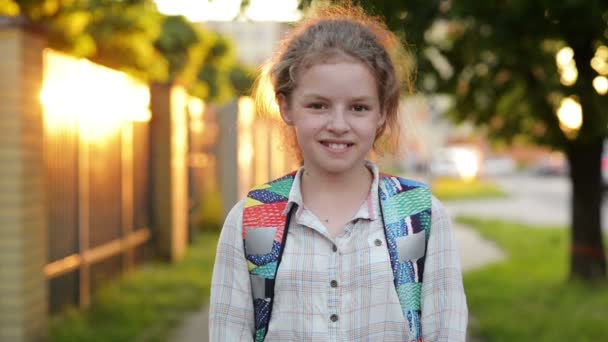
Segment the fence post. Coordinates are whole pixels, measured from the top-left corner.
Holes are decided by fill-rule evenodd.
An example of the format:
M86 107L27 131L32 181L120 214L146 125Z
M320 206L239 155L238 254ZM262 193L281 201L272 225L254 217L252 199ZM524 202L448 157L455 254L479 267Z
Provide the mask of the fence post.
M239 189L240 182L239 177L238 152L238 105L237 101L232 101L220 108L218 115L218 123L220 132L218 142L218 153L220 189L222 196L224 214L224 218L233 206L238 202L240 196Z
M42 341L47 335L47 286L43 271L47 258L47 223L44 184L43 142L43 120L39 94L42 83L43 67L42 52L46 43L42 35L26 27L15 19L0 17L0 106L0 189L0 341Z
M185 99L186 95L182 88L159 84L153 84L151 88L151 104L152 118L150 122L151 134L150 142L151 146L152 188L152 220L155 237L160 254L173 261L179 260L183 257L188 241L188 197L187 156L187 116Z

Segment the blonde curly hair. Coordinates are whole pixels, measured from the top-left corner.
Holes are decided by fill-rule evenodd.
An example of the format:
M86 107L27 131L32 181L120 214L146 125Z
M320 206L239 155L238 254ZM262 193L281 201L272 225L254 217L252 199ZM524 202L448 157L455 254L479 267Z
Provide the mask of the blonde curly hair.
M353 58L367 66L375 77L382 112L385 116L384 124L377 129L373 150L381 154L384 150L377 147L378 140L388 132L386 144L392 152L397 148L400 128L398 115L401 93L404 86L412 93L411 57L406 53L400 40L386 26L380 19L366 14L360 7L351 5L341 5L312 8L307 14L281 41L272 59L263 66L255 86L253 94L258 112L263 115L278 115L277 96L283 95L289 103L290 97L297 85L297 73L317 63L322 63L330 58L343 55ZM292 146L298 148L294 138L290 137Z

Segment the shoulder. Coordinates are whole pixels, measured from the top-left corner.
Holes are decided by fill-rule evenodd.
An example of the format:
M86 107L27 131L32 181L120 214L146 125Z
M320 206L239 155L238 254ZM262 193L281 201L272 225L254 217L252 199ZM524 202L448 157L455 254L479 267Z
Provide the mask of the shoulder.
M423 188L430 189L430 188L426 183L419 181L403 177L380 172L379 175L380 180L385 181L394 182L398 182L403 186L414 188L418 187Z
M273 194L281 196L287 198L290 190L296 181L298 171L294 171L281 177L267 182L262 184L259 184L249 189L246 196L247 197L260 201L265 204L266 195Z
M453 226L452 220L449 212L446 208L443 203L434 196L432 196L431 217L431 236L435 236L435 238L450 239L452 234Z
M242 221L243 213L245 205L245 199L242 199L233 206L228 213L224 222L224 230L229 227L231 231L240 232L242 229Z
M449 215L445 207L442 202L433 195L431 197L431 201L432 206L431 207L433 216L439 219L448 219Z
M430 186L424 182L384 173L380 173L380 179L389 182L399 182L401 186L405 186L411 188L419 188L429 195L431 200L431 209L432 219L433 223L440 222L445 220L449 220L449 215L443 203L432 194Z

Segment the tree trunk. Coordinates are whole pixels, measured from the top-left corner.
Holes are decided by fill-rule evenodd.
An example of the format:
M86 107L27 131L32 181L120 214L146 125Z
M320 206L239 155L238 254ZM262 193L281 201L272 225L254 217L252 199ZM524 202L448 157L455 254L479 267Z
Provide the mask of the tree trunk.
M602 183L601 178L601 159L603 144L601 138L589 144L583 144L571 143L567 146L566 151L569 162L572 187L571 236L571 255L570 278L588 281L606 280L606 258L604 249L601 222Z

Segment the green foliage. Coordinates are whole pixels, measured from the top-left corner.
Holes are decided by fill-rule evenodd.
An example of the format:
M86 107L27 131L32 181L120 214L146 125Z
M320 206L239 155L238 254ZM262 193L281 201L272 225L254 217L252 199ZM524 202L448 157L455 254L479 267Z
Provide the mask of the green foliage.
M159 13L153 0L0 0L0 14L12 16L20 15L30 21L42 24L47 27L49 45L53 48L80 57L84 57L112 68L126 72L146 82L175 82L185 86L193 95L210 102L222 102L242 93L249 80L243 68L237 65L233 44L225 38L198 25L194 25L181 16L165 16Z
M223 205L221 193L217 190L210 191L205 194L202 199L199 214L199 220L198 229L203 232L208 231L214 231L219 232L222 227L224 218Z
M155 47L165 56L169 63L169 79L174 80L178 78L180 72L182 72L190 61L190 51L193 47L201 42L201 38L195 28L183 16L166 16L163 21L161 34L155 42Z
M190 246L184 260L174 265L164 263L148 264L99 291L89 310L70 310L52 319L50 341L100 341L167 341L171 330L190 312L198 309L209 299L211 278L218 236L217 232L204 231L199 233L193 245Z
M13 0L0 0L0 15L9 16L15 16L19 14L20 13L20 9L17 3Z
M458 179L442 178L434 179L431 185L433 194L439 199L444 201L457 200L463 200L484 199L505 197L506 195L502 189L496 185L490 182L478 179L467 181Z
M236 94L241 95L250 95L252 90L253 84L255 80L256 76L256 71L246 67L242 65L233 65L233 66L229 73L229 78L233 88Z
M233 45L233 42L217 34L213 34L209 39L210 45L203 57L202 67L197 71L196 78L200 82L207 85L207 99L213 102L223 103L235 95L238 95L238 91L235 91L235 85L232 83L231 74L232 69L237 65L235 49Z
M493 341L603 341L608 335L608 327L605 323L605 317L608 317L608 289L605 284L587 284L566 282L569 244L568 231L562 227L534 227L508 222L493 220L485 220L469 217L462 217L457 220L479 231L485 238L495 241L508 255L507 260L464 275L465 290L470 312L475 319L471 325L475 334L482 340Z
M136 0L126 1L99 0L91 1L88 9L92 16L86 31L93 37L97 45L97 52L91 57L95 61L115 69L121 70L148 81L164 81L168 79L169 65L163 55L155 48L154 43L161 33L163 17L157 10L152 0Z

